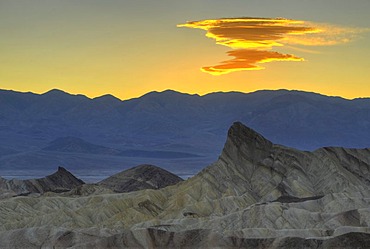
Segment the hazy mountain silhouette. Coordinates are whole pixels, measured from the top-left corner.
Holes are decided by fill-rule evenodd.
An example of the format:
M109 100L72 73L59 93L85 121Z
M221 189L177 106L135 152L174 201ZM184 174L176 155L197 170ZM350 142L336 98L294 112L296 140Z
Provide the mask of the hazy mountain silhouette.
M171 151L161 151L153 150L155 151L135 150L124 150L119 154L120 156L131 157L151 158L168 158L166 159L175 158L189 158L200 157L200 156L196 154L179 152Z
M48 151L66 152L79 153L87 153L100 154L115 155L120 153L120 151L115 149L90 143L82 139L74 137L62 137L56 139L50 143L47 147L43 148L43 150Z
M0 90L0 147L23 153L0 155L0 165L9 168L20 167L33 167L35 159L40 167L55 162L51 167L58 166L56 159L45 151L39 152L52 141L61 137L74 137L88 141L93 144L124 151L168 151L175 153L186 153L204 156L199 158L173 162L163 161L132 161L127 154L127 164L134 165L146 163L152 163L168 169L169 165L185 169L207 164L215 160L224 143L226 131L232 122L239 120L262 134L272 142L304 150L311 150L326 146L336 146L356 148L369 147L370 127L370 98L349 100L338 97L330 97L308 92L281 90L273 91L264 90L246 94L237 92L221 93L213 93L202 96L185 94L169 90L162 92L151 92L139 98L122 101L111 95L106 95L92 99L82 95L72 95L59 90L52 90L43 94L23 93L12 91ZM64 164L71 168L80 167L83 161L90 169L97 160L79 160L79 155L72 158L64 157ZM111 159L107 155L98 162L104 162L109 167L117 164L117 159Z
M178 158L199 157L199 155L189 153L170 151L161 151L155 150L151 151L141 150L125 150L121 151L116 149L103 146L91 143L84 140L80 138L69 136L71 137L64 137L58 138L49 143L50 144L41 150L47 151L58 152L77 153L94 154L111 155L129 157L154 158Z

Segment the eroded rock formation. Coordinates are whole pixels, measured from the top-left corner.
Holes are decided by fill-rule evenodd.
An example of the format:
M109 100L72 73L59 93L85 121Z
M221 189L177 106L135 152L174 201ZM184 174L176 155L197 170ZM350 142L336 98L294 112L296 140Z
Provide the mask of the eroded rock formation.
M173 185L183 181L180 177L170 172L160 168L153 165L140 165L135 167L134 167L116 174L100 182L99 181L99 185L110 189L118 193L129 192L146 189L158 189Z
M240 123L234 123L229 131L225 146L218 160L195 176L178 184L158 190L151 189L127 193L107 194L94 194L84 197L18 197L0 201L0 238L12 238L8 240L0 240L0 247L11 247L17 243L31 243L36 246L85 247L139 247L149 248L178 247L193 247L204 248L217 246L223 248L243 247L270 248L307 248L360 247L369 244L370 223L370 149L323 148L312 152L301 151L273 144L260 135Z
M20 195L25 196L31 194L40 193L44 193L49 191L54 192L65 192L85 183L77 178L63 167L59 167L57 171L53 174L45 177L37 179L21 180L16 179L8 180L0 177L0 196L1 198Z

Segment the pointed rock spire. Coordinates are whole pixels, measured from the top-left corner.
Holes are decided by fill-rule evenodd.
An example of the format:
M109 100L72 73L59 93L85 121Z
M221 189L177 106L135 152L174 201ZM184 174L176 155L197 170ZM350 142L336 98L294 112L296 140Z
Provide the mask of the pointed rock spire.
M232 158L238 158L242 157L253 162L254 162L268 156L269 152L273 145L270 141L266 139L261 135L252 129L247 127L240 122L236 122L229 128L227 140L223 150L223 155L227 155Z
M244 125L240 122L234 122L232 126L229 128L228 135L228 140L231 140L235 146L239 147L243 145L247 145L248 147L252 147L258 149L269 149L272 145L272 143L266 139L261 135L252 129Z

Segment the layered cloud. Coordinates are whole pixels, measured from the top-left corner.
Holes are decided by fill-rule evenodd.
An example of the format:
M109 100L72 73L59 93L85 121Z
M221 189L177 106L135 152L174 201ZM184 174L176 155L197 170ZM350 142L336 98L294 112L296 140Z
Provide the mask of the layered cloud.
M206 36L215 40L217 44L223 45L235 49L226 53L234 58L220 63L219 65L208 67L203 67L202 71L215 75L225 74L236 71L264 69L258 64L275 61L303 61L304 59L291 54L287 54L271 51L272 47L282 47L288 45L290 49L295 45L299 46L296 50L301 51L306 50L301 46L326 46L349 42L363 30L357 29L353 29L303 21L280 18L228 18L209 20L193 21L178 25L178 27L182 27L202 29L207 31Z
M209 67L204 67L200 70L215 75L219 75L237 71L252 70L259 70L265 68L257 64L260 64L275 61L302 61L305 59L288 54L284 54L272 51L257 50L247 49L239 49L227 52L228 55L234 57L233 59L222 62L218 65Z

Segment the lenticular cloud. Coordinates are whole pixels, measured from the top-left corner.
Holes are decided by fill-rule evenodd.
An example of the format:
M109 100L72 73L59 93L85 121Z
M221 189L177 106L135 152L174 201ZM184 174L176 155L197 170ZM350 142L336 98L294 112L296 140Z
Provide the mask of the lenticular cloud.
M353 29L324 24L319 24L311 22L281 18L255 18L246 17L242 18L226 18L209 20L191 21L177 26L182 27L202 29L207 31L206 36L215 40L218 44L234 49L226 53L234 59L224 61L215 66L202 67L202 71L215 75L219 75L237 71L265 69L260 64L275 61L303 61L305 59L292 54L285 54L271 50L275 47L284 47L285 45L312 46L325 46L348 42L352 40L356 34L364 30L358 29Z

